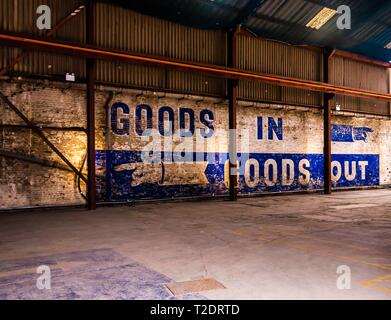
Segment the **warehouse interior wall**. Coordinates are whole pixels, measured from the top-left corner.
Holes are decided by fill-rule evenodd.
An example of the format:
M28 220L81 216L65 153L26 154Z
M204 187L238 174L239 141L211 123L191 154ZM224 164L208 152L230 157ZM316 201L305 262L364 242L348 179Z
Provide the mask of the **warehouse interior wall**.
M228 120L226 102L216 98L171 94L100 86L96 94L96 165L98 202L127 202L136 200L228 195ZM238 127L240 163L239 195L254 195L267 192L282 192L320 190L323 186L323 116L320 109L240 101L238 109ZM84 204L84 200L80 192L85 193L85 186L77 178L46 145L27 128L16 127L24 124L2 103L2 124L13 125L2 127L0 138L1 155L0 189L1 209L36 206ZM333 187L337 188L386 186L391 184L390 149L391 121L388 117L340 112L333 115L332 137L333 169ZM86 136L84 132L56 130L56 128L85 128L85 91L82 85L23 79L24 80L2 82L1 90L10 96L13 103L43 129L45 133L76 167L85 172ZM158 160L153 163L143 163L140 156L149 144L155 139L154 149L159 151ZM173 132L169 132L169 120L173 120Z
M228 109L226 80L180 71L175 71L149 66L102 61L97 61L96 120L96 158L97 192L99 202L127 202L137 200L224 196L228 191ZM238 89L238 126L240 173L238 184L240 195L320 190L323 186L323 94L262 83L240 81ZM42 128L45 134L76 167L86 175L86 114L85 59L32 51L1 79L0 90L35 124ZM1 101L0 106L0 209L36 206L85 204L85 184ZM332 136L332 179L334 188L359 188L387 186L391 184L390 151L391 122L390 103L337 96L333 99ZM95 44L101 47L223 66L227 65L227 33L195 29L98 2L95 8L96 24ZM323 81L323 51L319 48L297 46L255 37L247 33L238 34L237 55L237 68L314 81ZM386 93L390 92L389 68L351 58L335 55L331 58L330 83ZM1 30L36 33L33 20L24 19L34 15L37 1L31 1L28 12L13 8L22 5L21 0L0 0L2 20ZM62 29L55 33L52 38L84 43L84 13L79 13ZM78 6L78 1L46 1L54 9L54 24L62 19L62 12L70 12ZM158 141L159 160L149 164L142 163L141 157L154 136ZM0 46L0 69L6 67L23 50ZM76 83L64 82L66 72L76 75ZM172 124L173 132L165 131ZM154 133L144 133L147 128ZM16 18L11 12L19 12Z
M153 55L174 59L223 66L227 66L227 32L193 28L119 7L103 2L97 1L95 5L94 44L103 48ZM238 68L250 71L256 71L306 80L323 81L322 67L323 53L321 48L306 46L299 46L257 37L245 30L237 35L236 62ZM227 88L225 80L187 72L142 65L121 63L109 61L97 61L96 82L109 85L178 93L226 98ZM34 19L38 4L48 4L52 9L53 19L52 23L55 28L62 19L72 13L81 3L76 0L69 1L51 0L42 1L29 0L26 7L26 0L0 0L1 30L44 36L44 32L36 28ZM389 86L387 72L388 68L351 58L334 55L331 60L331 83L341 85L387 93ZM8 74L12 76L29 75L57 81L64 79L65 73L74 73L77 81L83 82L85 78L85 59L58 55L50 53L36 51L28 53ZM256 82L240 81L238 91L238 97L245 100L271 103L318 107L322 106L322 95L314 92ZM49 39L85 43L85 10L80 10L76 15L53 34ZM341 97L335 102L342 110L383 115L390 115L389 103L375 102L357 98ZM22 49L0 46L0 68L4 68L21 53Z

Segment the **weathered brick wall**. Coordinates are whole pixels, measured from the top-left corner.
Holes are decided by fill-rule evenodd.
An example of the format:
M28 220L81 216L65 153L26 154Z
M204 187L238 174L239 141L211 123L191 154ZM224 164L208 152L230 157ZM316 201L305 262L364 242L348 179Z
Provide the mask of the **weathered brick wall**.
M37 206L42 205L56 205L79 204L84 202L76 187L74 174L68 171L47 167L37 164L8 157L0 157L1 164L0 171L0 208ZM56 87L46 82L24 82L20 81L9 83L3 82L0 90L30 119L35 123L43 126L74 127L85 127L85 96L82 90L67 89L67 85ZM48 146L29 130L17 128L2 128L0 136L0 149L6 151L39 159L62 163L62 161ZM86 138L84 132L69 132L50 130L44 130L46 135L64 154L77 167L81 168L86 146ZM11 110L1 103L1 124L17 124L24 125L23 121Z
M115 97L112 104L112 129L110 133L111 153L101 155L102 178L109 188L102 198L112 201L126 201L139 198L172 197L223 194L227 192L227 180L228 126L227 105L196 98L172 98L124 93ZM320 189L323 185L323 116L320 110L305 108L259 104L242 103L238 109L238 122L239 152L244 154L241 160L241 176L239 180L239 193L275 192L315 189ZM348 187L373 186L390 183L390 157L386 150L389 145L390 131L390 121L386 118L355 117L345 114L333 115L333 173L334 187ZM150 137L143 141L137 131L137 108L147 105L150 110L150 115L144 110L138 127L145 129L149 119L153 130L159 130L159 111L168 107L172 112L175 130L173 137L160 137L158 132L156 137L161 139L160 151L168 151L165 146L166 140L173 140L174 156L182 152L202 154L207 153L214 159L198 158L196 162L192 161L196 154L180 164L170 162L165 154L162 163L149 164L141 163L138 153L150 143ZM187 138L178 137L181 109L190 109L194 114L195 126L194 134ZM201 119L203 110L208 110L213 116L215 133L207 139L198 139L205 126ZM247 150L239 138L248 136Z
M199 97L176 96L157 93L105 88L99 88L96 97L97 123L96 121L98 193L100 201L120 201L156 197L175 197L223 194L227 191L227 182L228 124L227 106L216 100ZM323 118L319 110L243 103L238 107L238 119L239 137L249 135L249 150L239 143L239 150L249 156L242 161L241 193L314 189L322 187ZM391 124L389 119L333 115L333 146L336 176L340 168L341 178L335 183L335 187L378 185L391 184L390 148ZM10 157L0 156L0 208L9 208L45 205L67 205L85 203L77 188L75 176L72 172ZM71 127L86 127L85 87L78 85L52 83L43 81L2 82L0 89L22 111L35 123L42 126ZM149 125L146 108L141 113L141 118L137 120L136 108L141 105L149 106L152 111L152 129L159 131L159 109L165 106L173 111L175 131L180 127L180 110L185 109L194 114L194 133L187 137L164 138L164 142L171 141L176 154L191 154L191 158L199 157L196 162L186 159L181 162L171 163L167 159L151 165L139 162L140 151L151 143L150 138L142 139L136 129L136 125L143 129ZM0 128L0 150L56 163L62 163L61 159L29 130L17 128ZM45 130L45 134L67 157L78 169L82 166L86 151L86 137L84 132ZM1 124L24 124L11 110L0 103ZM216 129L211 137L200 139L201 134L209 131L208 125ZM183 119L187 131L190 127L190 116L186 114ZM115 91L113 99L107 104L111 91ZM168 151L167 145L160 145L160 151ZM355 165L355 178L345 179L353 174ZM114 108L119 103L123 103L122 108ZM311 177L306 177L306 171L311 172ZM364 178L362 168L367 173ZM124 111L123 105L129 109Z

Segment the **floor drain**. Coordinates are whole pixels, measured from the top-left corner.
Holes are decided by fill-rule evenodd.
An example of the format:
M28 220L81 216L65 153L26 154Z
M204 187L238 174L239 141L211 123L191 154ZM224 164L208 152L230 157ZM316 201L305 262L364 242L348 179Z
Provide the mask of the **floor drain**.
M212 278L206 278L208 279L203 279L190 281L176 282L165 285L173 295L177 296L194 293L213 290L225 289L224 285Z

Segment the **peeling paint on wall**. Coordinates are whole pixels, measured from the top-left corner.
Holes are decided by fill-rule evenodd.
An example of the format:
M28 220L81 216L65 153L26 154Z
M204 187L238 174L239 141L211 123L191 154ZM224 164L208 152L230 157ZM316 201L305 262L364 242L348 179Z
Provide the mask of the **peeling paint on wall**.
M228 193L228 154L215 153L198 155L194 154L188 163L177 164L173 163L165 164L163 152L161 164L145 164L141 162L141 152L123 151L102 151L97 152L97 161L101 169L98 178L99 192L99 201L127 201L140 199L222 195ZM262 192L279 192L301 190L313 190L322 188L324 183L323 170L323 155L309 154L248 154L243 157L248 159L240 165L239 194ZM379 155L333 155L333 183L335 187L343 187L374 186L379 184ZM171 166L178 166L177 170L170 170L168 174L166 168ZM205 158L203 162L196 162L201 157ZM182 170L178 168L187 166L188 170ZM172 183L172 176L176 181ZM196 170L196 174L191 172Z
M137 199L206 196L222 195L228 193L228 119L225 105L209 104L199 104L189 100L134 98L123 96L117 96L118 101L113 104L111 115L111 138L116 148L112 150L100 150L97 154L97 162L101 164L99 177L100 201L128 201ZM240 194L267 192L278 192L322 189L324 184L323 169L323 121L320 113L290 111L251 107L239 107L238 121L239 159L240 175L238 179ZM344 123L337 123L332 126L333 153L332 160L332 179L334 187L351 187L376 186L380 184L380 162L381 156L377 148L378 135L375 131L382 122L361 124L354 118L338 117L337 120ZM154 130L158 132L158 159L153 164L143 163L142 159L146 147L151 140L145 138L157 138L150 133ZM209 114L208 119L212 119L206 128L201 115L206 112ZM211 134L206 137L199 133L212 128ZM186 118L181 117L184 109L193 116ZM176 133L187 128L189 135L185 136ZM247 135L250 139L244 144L241 139ZM161 113L168 113L166 119ZM167 132L161 128L171 128ZM140 108L147 112L141 113ZM170 144L166 143L168 137Z
M128 201L132 199L210 196L226 194L228 186L227 172L228 148L228 106L216 99L188 96L168 95L156 93L117 89L107 111L105 106L111 89L101 87L96 94L96 105L97 191L100 201ZM239 104L237 120L239 144L238 148L241 172L238 180L241 194L265 192L277 192L320 189L323 184L323 117L320 110L261 104L246 106ZM385 118L360 117L333 115L333 174L335 187L391 185L391 121ZM73 173L0 156L0 208L8 208L45 205L84 204ZM84 127L86 118L85 87L33 80L16 82L2 82L0 89L37 124L65 127ZM58 157L28 130L1 128L0 144L1 150L34 156L39 159L61 162ZM51 130L45 132L79 169L82 165L86 149L86 138L83 132L61 132ZM155 130L162 140L158 162L151 164L141 163L142 152L151 142L146 129ZM21 124L18 118L4 105L0 104L1 124ZM240 141L246 134L249 138L248 146ZM173 119L172 127L166 122Z

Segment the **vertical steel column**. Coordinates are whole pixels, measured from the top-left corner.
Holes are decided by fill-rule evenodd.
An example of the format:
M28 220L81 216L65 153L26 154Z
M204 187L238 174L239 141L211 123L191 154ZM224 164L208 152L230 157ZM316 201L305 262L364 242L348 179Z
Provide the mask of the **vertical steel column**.
M328 93L323 93L324 111L324 194L331 194L332 190L331 171L331 134L331 120L332 116L331 111L331 100L334 96ZM324 82L329 84L330 80L330 60L332 52L328 49L325 49L323 53L323 72Z
M391 70L389 67L387 71L388 81L388 93L391 93ZM390 118L391 116L391 102L388 102L389 116Z
M229 106L229 160L229 197L231 201L236 201L238 192L238 179L237 148L237 136L236 132L237 128L237 92L238 80L228 80L227 85L228 96ZM237 35L240 31L240 27L237 27L228 33L227 44L227 57L228 66L234 68L237 66L236 47L236 39Z
M95 59L86 59L86 69L87 111L87 154L88 176L87 192L88 206L89 210L96 210L96 187L95 164ZM94 44L94 5L93 0L86 0L86 40L87 44Z

